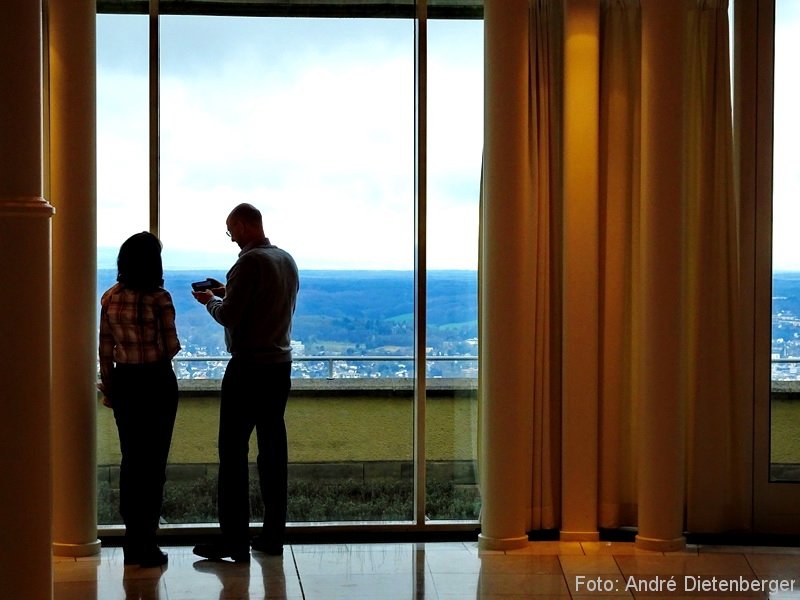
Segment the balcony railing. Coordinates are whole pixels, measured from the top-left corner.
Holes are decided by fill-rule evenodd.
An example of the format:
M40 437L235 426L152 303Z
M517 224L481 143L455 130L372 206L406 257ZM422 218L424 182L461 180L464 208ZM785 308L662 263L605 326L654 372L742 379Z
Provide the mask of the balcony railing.
M381 362L402 365L409 363L413 365L414 355L356 355L350 356L344 355L304 355L294 357L293 362L298 363L321 363L325 365L326 378L333 379L344 377L340 374L336 374L335 364L372 363ZM216 355L214 356L178 356L173 359L173 363L224 363L230 360L230 355ZM426 364L466 362L473 363L477 366L478 357L473 355L450 355L440 356L425 356ZM781 379L775 377L774 369L778 365L800 365L800 357L795 358L777 358L771 359L773 370L773 381L780 381ZM788 380L800 382L800 368L794 377ZM405 376L412 376L412 370Z
M800 368L797 367L800 365L800 357L789 357L785 358L771 358L771 378L774 388L776 383L782 383L790 385L795 384L800 385Z
M411 355L357 355L353 356L329 355L305 355L293 357L293 362L298 363L321 363L326 365L326 379L338 379L335 368L336 364L376 362L396 363L400 365L407 363L413 363L415 357ZM800 392L800 369L795 373L791 373L796 376L785 380L775 376L775 365L800 365L800 358L771 358L772 372L772 382L796 382L798 390ZM226 363L231 359L230 355L216 355L214 356L178 356L173 359L173 363L179 364L184 363ZM472 355L447 355L443 356L426 356L425 363L450 362L468 362L477 364L479 357ZM413 372L409 372L407 376L411 376Z

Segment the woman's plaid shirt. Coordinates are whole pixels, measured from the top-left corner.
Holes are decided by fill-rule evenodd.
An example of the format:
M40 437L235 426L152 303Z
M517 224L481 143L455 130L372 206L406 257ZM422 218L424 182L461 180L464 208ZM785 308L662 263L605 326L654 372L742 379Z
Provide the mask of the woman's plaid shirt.
M101 302L99 349L101 380L107 390L114 363L135 364L153 363L170 359L181 349L175 325L175 310L169 292L161 288L152 292L140 292L128 289L119 284L115 284L102 295Z

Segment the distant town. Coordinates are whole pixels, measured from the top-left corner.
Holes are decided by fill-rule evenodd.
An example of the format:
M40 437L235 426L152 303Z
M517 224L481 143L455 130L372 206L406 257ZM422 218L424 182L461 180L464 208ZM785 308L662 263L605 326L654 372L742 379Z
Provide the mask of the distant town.
M800 380L800 273L794 272L778 272L773 275L772 306L772 342L771 347L772 361L772 381L789 381Z

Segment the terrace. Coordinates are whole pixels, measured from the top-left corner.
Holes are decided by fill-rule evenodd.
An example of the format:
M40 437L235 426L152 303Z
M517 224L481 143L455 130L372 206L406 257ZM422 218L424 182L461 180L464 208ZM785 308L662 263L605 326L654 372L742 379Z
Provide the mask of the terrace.
M295 377L286 416L289 441L290 519L297 522L408 521L413 520L414 482L413 437L415 379L411 377L352 377L351 364L392 363L411 367L414 357L350 357L309 356L296 358L297 372L319 367L330 377ZM426 383L426 486L428 503L426 514L432 520L477 522L480 506L477 484L477 381L475 377L430 377ZM214 520L219 386L219 378L179 379L180 400L167 473L165 519L173 525L204 524ZM120 521L116 509L120 456L115 424L111 410L100 410L98 417L99 524L111 535L117 534ZM475 355L428 358L429 366L449 362L472 373L478 364ZM175 359L178 373L188 364L209 363L213 374L224 368L226 356ZM254 435L251 441L251 468L255 474L256 444ZM194 502L170 502L170 498L194 498ZM253 493L257 499L256 477L251 478Z

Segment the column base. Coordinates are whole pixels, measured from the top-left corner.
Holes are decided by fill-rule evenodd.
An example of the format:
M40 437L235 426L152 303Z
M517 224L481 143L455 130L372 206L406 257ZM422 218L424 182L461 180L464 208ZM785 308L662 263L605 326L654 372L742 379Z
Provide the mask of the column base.
M496 551L514 550L523 548L527 546L529 542L527 535L513 538L492 538L480 533L478 538L479 544L479 550Z
M559 540L565 542L594 542L599 541L599 531L588 531L584 532L578 531L562 531L559 532Z
M99 554L101 550L101 540L94 540L96 541L84 544L72 544L53 542L52 547L54 555L64 557L82 557L93 556Z
M637 535L635 541L637 549L661 552L672 552L684 550L686 546L686 538L682 536L672 539L663 539L649 538Z

